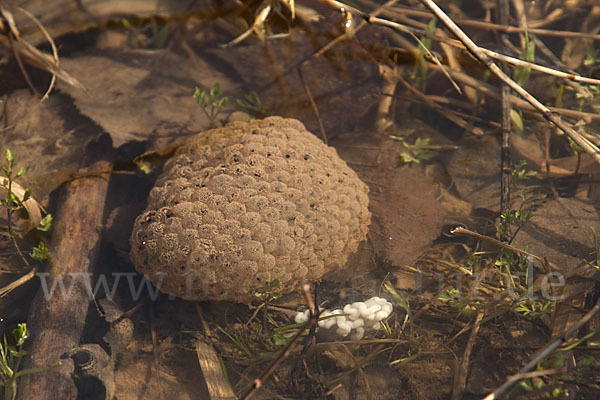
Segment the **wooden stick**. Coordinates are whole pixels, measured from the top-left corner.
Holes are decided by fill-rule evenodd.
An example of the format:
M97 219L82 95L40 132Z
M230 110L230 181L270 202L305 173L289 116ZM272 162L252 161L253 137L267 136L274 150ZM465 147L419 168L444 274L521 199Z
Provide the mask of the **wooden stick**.
M199 340L195 345L196 352L203 376L206 383L210 398L210 400L235 400L237 399L227 379L223 373L219 359L213 347L209 344Z
M502 126L502 141L500 158L501 164L501 183L500 206L500 213L503 214L510 209L510 202L511 160L510 144L511 142L511 131L512 127L511 120L510 89L506 84L502 84L501 88ZM497 3L498 16L500 24L507 24L509 15L509 5L507 0L498 0ZM502 41L508 41L508 34L500 34ZM509 238L502 237L503 242Z
M74 348L79 346L91 297L91 286L90 281L96 259L102 223L104 207L108 184L109 172L101 176L92 176L74 180L66 184L60 199L54 227L50 244L51 256L48 266L48 275L39 275L42 285L34 299L29 313L28 324L32 339L29 346L24 368L46 367L61 362L61 367L49 371L31 374L22 377L18 396L20 400L36 399L55 400L76 399L78 392L71 375L74 367L73 360L65 356ZM113 147L107 143L104 147L95 142L88 145L89 154L107 154ZM101 160L86 163L90 170L109 170L113 167L110 161ZM56 283L53 294L49 289ZM63 283L65 290L61 290L59 282Z

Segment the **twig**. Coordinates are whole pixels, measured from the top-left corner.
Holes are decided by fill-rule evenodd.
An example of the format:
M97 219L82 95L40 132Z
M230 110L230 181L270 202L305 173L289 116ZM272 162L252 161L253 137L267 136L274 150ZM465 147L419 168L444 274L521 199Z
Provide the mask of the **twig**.
M551 342L544 348L537 352L529 363L522 368L517 374L509 377L506 382L493 392L486 396L483 400L492 400L497 399L513 385L517 381L524 378L525 374L537 366L539 362L543 360L568 340L570 336L571 336L591 319L600 309L600 300L593 308L570 328Z
M441 114L446 118L454 123L458 126L473 133L474 135L481 136L483 135L483 131L479 128L471 126L468 122L454 114L448 111L436 103L417 89L412 85L400 76L396 78L412 93L422 100L429 107L437 111Z
M501 184L500 213L503 214L510 209L510 200L511 156L510 152L511 132L511 122L510 89L506 84L502 84L501 90L502 118L502 138L501 153L500 157L501 161ZM509 6L507 0L498 0L497 5L499 20L500 24L504 24L508 23ZM508 34L502 34L502 39L508 41ZM508 239L501 236L502 242Z
M530 33L546 36L571 37L574 38L588 38L598 40L600 40L600 34L593 33L554 30L535 28L540 25L536 23L530 23L526 28L507 25L496 24L478 20L468 19L459 19L458 21L461 25L466 26L486 29L491 30L495 30L508 33L522 33L526 31ZM403 6L395 6L393 11L407 15L417 16L425 18L429 18L431 16L427 12Z
M34 267L26 274L7 285L1 288L0 289L0 298L1 298L16 288L24 284L30 280L34 278L37 271L38 270Z
M9 36L9 41L11 49L23 76L33 95L37 95L38 93L30 77L20 56L19 51L15 48L14 43L12 36Z
M471 353L475 343L475 340L479 331L484 314L483 312L479 312L476 317L468 340L466 345L461 363L457 367L455 375L451 400L459 400L462 396L464 390L466 386L466 382L468 371L468 367Z
M372 24L386 27L411 35L416 35L425 37L438 42L447 44L462 49L469 49L461 41L444 37L427 32L421 29L413 28L399 23L376 17L377 13L375 12L368 14L357 9L346 5L341 2L333 0L320 0L336 8L341 8L350 9L367 22ZM552 68L529 62L493 51L482 47L478 48L489 57L518 66L522 66L564 79L585 83L600 85L600 80L581 76L570 72L563 72ZM515 28L514 32L522 32L524 29ZM600 35L593 36L600 38ZM355 31L361 27L359 26Z
M295 387L298 392L301 390L298 384L298 373L301 365L304 365L303 361L314 338L316 334L317 323L313 323L310 327L309 332L305 340L304 345L296 362L290 373L290 378L292 383ZM312 305L311 309L312 317L317 322L320 316L320 309ZM314 304L318 304L317 298L318 294L317 291L317 287L315 284L314 300Z
M521 255L525 255L533 258L540 262L542 265L546 265L547 261L542 259L541 257L535 255L524 250L519 249L513 246L488 236L482 235L462 227L458 226L451 229L449 234L456 235L462 235L471 237L491 243L500 247L514 252Z
M475 88L483 94L487 95L499 100L501 98L499 93L497 93L497 88L482 81L480 81L460 71L452 70L448 70L452 77L458 81ZM552 111L567 116L577 118L583 118L593 120L600 120L600 113L591 113L555 107L548 107ZM510 95L511 104L512 104L521 109L528 111L536 111L536 109L530 104L524 100L514 95ZM435 65L430 65L431 68L435 69L439 68Z

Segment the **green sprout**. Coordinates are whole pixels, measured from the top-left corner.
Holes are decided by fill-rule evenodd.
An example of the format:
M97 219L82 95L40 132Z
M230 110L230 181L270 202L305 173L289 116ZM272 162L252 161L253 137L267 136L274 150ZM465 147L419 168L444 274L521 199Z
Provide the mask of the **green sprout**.
M544 315L548 315L552 313L554 309L555 302L551 301L522 301L517 303L513 310L513 311L526 317L538 317Z
M423 92L425 91L428 79L434 74L429 72L428 64L425 56L430 53L432 40L424 37L419 40L418 53L416 57L413 73L411 75L411 79L417 80L419 89ZM436 29L436 19L432 19L427 23L426 32L430 34L434 33Z
M517 66L513 73L513 79L519 86L523 86L529 79L531 74L531 67L527 66ZM535 43L533 40L529 40L527 32L525 32L525 47L520 58L521 60L533 63L535 60ZM511 119L518 131L523 131L524 128L522 112L511 108L510 113Z
M588 44L586 48L586 56L583 63L586 67L592 67L597 64L599 59L600 53L600 49L595 48L592 44Z
M511 210L507 210L502 214L500 216L500 221L496 226L496 230L501 237L510 239L508 241L510 244L518 232L524 225L534 215L529 211L524 211L519 209L515 211Z
M29 256L35 260L42 261L49 259L50 255L49 250L44 243L40 241L38 245L32 249Z
M201 107L203 111L212 123L215 124L215 120L217 116L228 104L228 97L224 96L219 84L217 83L212 86L208 93L204 90L196 88L193 96Z
M513 73L513 80L522 87L529 79L531 74L531 68L528 66L517 66ZM533 63L535 60L535 43L533 40L529 40L527 32L525 32L525 48L522 53L520 59L527 62Z
M477 312L476 303L472 303L467 300L462 294L459 289L455 288L451 288L441 293L437 296L437 299L451 306L459 311L459 315L463 315L467 317L467 318L471 318L475 316Z
M402 139L401 140L402 144L406 149L406 151L400 153L400 157L404 163L421 163L419 162L432 159L436 154L428 148L430 142L430 138L417 138L413 144L411 144Z
M33 373L43 372L47 370L61 365L60 362L51 367L44 367L21 370L23 358L28 352L23 349L26 339L28 338L27 327L25 323L21 323L11 332L11 336L8 340L5 334L3 340L0 344L0 386L4 388L3 393L4 393L3 400L15 400L17 393L17 387L18 379L22 376Z
M7 191L6 197L0 199L0 205L6 209L7 213L7 226L8 232L14 247L26 266L30 265L19 245L14 231L12 218L14 213L25 208L25 204L31 197L31 190L25 187L21 196L17 195L14 190L15 186L15 181L20 178L28 171L28 167L22 167L17 170L15 167L15 158L8 148L5 154L5 164L0 169L5 177L0 179ZM44 232L50 230L52 226L52 215L47 213L35 228ZM32 255L49 257L48 250L44 244L40 242L37 247L33 249Z

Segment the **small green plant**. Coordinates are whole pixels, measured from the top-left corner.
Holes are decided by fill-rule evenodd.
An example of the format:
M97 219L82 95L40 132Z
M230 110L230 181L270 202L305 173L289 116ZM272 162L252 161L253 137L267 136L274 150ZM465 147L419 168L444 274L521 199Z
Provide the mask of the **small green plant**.
M426 59L426 55L429 55L431 48L431 39L423 37L419 41L418 52L413 71L410 77L415 80L419 89L423 92L425 92L427 83L429 79L433 74L428 67L428 63ZM432 34L436 31L436 20L432 19L427 23L426 32Z
M269 307L271 302L281 297L282 295L280 289L280 282L277 278L273 280L268 282L267 285L267 290L264 292L255 292L254 295L257 298L263 300L262 313L263 316L262 321L262 327L259 333L268 332L269 328L269 323L276 325L272 318L269 314Z
M512 78L519 86L523 86L529 79L531 74L531 68L528 66L517 66L513 72ZM533 63L535 60L535 43L533 40L529 40L527 32L525 32L525 48L520 56L521 60ZM524 127L522 111L513 109L511 109L510 114L511 120L518 131L523 131Z
M437 296L438 300L448 304L459 311L459 315L464 315L469 318L476 316L477 310L476 303L469 302L467 298L456 288L451 288L441 293Z
M4 388L4 400L12 400L16 397L17 391L17 385L18 377L24 373L19 371L23 357L27 352L23 349L23 345L27 337L26 325L22 323L15 328L12 333L11 342L8 341L5 334L2 345L0 343L0 370L2 381L2 385Z
M54 366L48 367L33 368L24 370L20 370L22 364L23 358L27 353L23 348L28 335L27 328L25 323L20 323L11 333L9 339L5 334L3 340L0 344L0 386L4 387L2 400L15 400L17 393L17 387L18 379L22 376L29 374L47 371L49 369L59 366L60 362Z
M430 138L417 138L413 144L408 143L403 139L401 139L402 144L406 149L406 151L400 153L400 157L404 163L418 163L432 159L436 154L428 148L430 142Z
M17 170L15 167L15 159L11 151L7 149L5 155L5 165L0 168L5 178L0 178L0 181L7 191L6 197L0 200L0 204L7 210L7 226L8 232L14 247L26 266L30 266L29 262L22 251L17 241L16 235L14 231L12 218L14 213L19 211L25 208L25 204L31 197L31 190L25 187L18 196L15 190L15 181L23 176L27 171L29 167L22 167ZM43 259L47 259L49 255L48 250L41 241L33 250L31 254L33 258L38 260ZM52 215L47 213L38 224L36 228L41 231L47 231L51 229L52 225ZM33 254L37 257L43 257L45 258L34 258Z
M531 74L531 68L528 66L517 66L513 73L513 80L522 87L529 79ZM525 32L525 48L522 53L520 59L532 63L535 61L535 43L533 40L529 40L527 32Z
M47 260L50 256L49 250L44 243L40 241L38 245L32 249L29 256L35 260L42 261Z
M149 37L150 41L149 44L146 40L142 41L138 39L136 41L138 45L145 45L152 49L161 49L166 47L171 33L171 28L167 24L159 28L160 22L156 16L151 16L148 21L141 24L135 22L131 22L125 18L121 19L122 26L131 32L134 38L141 37Z
M258 95L255 91L252 91L247 94L241 99L236 99L236 110L244 112L255 118L264 118L266 115L267 107L263 105Z
M595 260L595 264L591 264L595 269L600 270L600 241L598 237L597 233L593 227L591 227L592 232L596 258Z
M555 302L551 301L545 301L535 300L527 301L523 300L516 303L515 308L514 306L513 311L523 316L527 317L531 317L535 318L544 315L550 315L554 310Z
M519 209L515 211L509 210L505 211L500 217L500 222L496 225L496 229L498 233L501 237L507 238L509 243L512 241L518 232L524 225L533 215L530 210L524 211Z
M583 63L586 67L593 67L597 64L599 63L600 57L600 49L595 48L592 43L587 45L586 50L586 56Z
M510 171L511 172L512 182L516 184L521 182L527 179L535 177L537 175L537 171L529 170L527 168L527 160L520 160L517 164L513 166Z
M212 123L215 124L215 120L217 116L228 104L228 97L224 96L219 84L217 83L211 87L208 93L204 90L196 88L193 96L201 107L203 111Z

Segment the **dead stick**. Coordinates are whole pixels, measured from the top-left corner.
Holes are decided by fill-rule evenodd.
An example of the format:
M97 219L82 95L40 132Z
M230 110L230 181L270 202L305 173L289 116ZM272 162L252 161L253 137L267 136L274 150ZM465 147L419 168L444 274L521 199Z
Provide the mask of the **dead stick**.
M46 367L62 361L62 367L45 372L37 373L24 376L20 382L19 399L76 400L78 392L71 375L74 367L73 360L65 356L72 349L79 345L91 297L91 278L96 258L100 235L109 174L102 176L77 179L66 184L59 202L59 206L50 244L51 256L46 275L38 274L42 285L34 299L29 312L28 326L33 334L24 368ZM95 142L88 145L87 154L107 154L112 147L106 140L103 145ZM92 170L109 170L113 164L109 161L101 160L86 163ZM55 290L53 293L48 290L54 286Z
M501 88L502 108L502 142L500 158L501 158L501 188L500 209L501 215L510 209L510 192L511 170L511 156L510 152L511 132L511 120L510 89L507 85L503 83ZM500 24L507 24L509 13L509 6L507 0L497 0L498 15ZM508 34L501 34L502 39L508 41ZM503 242L509 239L502 237Z
M476 338L479 331L484 314L483 312L479 312L477 315L472 328L471 333L466 346L461 363L457 367L454 380L452 396L451 400L457 400L461 399L466 385L470 356L475 343Z

